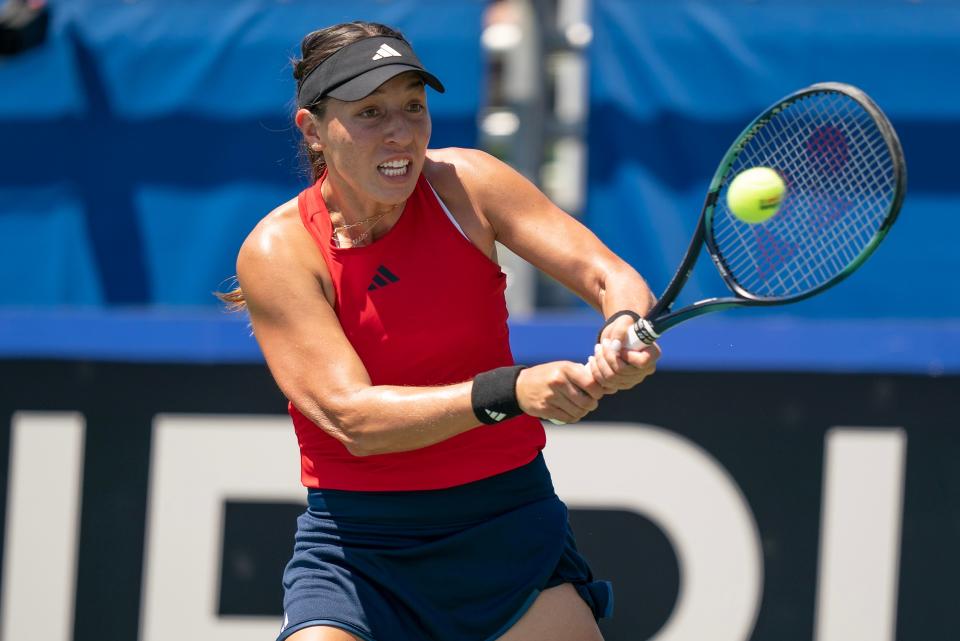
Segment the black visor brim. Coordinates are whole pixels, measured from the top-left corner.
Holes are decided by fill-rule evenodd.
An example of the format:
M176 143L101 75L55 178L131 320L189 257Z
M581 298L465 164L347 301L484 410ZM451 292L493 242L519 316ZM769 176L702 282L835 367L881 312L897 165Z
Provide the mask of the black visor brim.
M442 94L446 90L437 77L421 68L404 64L395 64L375 68L347 81L339 86L327 92L327 95L338 100L352 102L365 98L386 82L403 73L414 72L421 76L426 84Z

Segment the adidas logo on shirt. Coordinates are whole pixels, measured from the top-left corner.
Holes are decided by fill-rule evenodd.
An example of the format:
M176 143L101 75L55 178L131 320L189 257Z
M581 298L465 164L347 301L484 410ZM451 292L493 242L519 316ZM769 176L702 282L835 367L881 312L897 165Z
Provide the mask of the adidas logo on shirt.
M375 54L371 59L374 60L378 60L383 58L394 57L402 57L400 53L386 44L382 44Z
M377 273L375 273L370 284L366 290L371 291L387 286L391 283L399 282L399 278L387 269L385 266L382 265L377 268Z

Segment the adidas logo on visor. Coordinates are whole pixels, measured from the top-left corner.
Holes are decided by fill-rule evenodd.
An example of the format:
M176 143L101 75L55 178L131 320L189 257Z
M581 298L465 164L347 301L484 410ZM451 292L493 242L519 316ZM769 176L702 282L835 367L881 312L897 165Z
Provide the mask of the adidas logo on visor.
M382 44L378 50L375 54L371 59L374 60L378 60L383 58L394 57L402 57L400 53L386 44Z

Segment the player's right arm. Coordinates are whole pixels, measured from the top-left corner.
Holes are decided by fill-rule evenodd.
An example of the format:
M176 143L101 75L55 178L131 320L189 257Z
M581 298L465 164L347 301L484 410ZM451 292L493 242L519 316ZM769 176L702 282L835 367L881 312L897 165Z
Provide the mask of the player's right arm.
M323 258L300 221L295 199L267 216L247 238L238 256L237 272L255 334L271 371L282 392L306 417L346 446L355 456L410 450L431 445L478 426L471 404L472 381L437 387L373 386L365 367L345 335L333 308L333 287ZM556 362L524 370L518 392L521 409L535 416L574 423L596 407L596 400L603 394L589 373L576 363Z

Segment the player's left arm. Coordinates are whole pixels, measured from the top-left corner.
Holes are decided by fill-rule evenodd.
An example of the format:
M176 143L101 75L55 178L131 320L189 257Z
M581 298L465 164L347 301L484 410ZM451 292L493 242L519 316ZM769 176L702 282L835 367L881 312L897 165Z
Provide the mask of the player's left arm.
M617 312L627 309L643 316L654 303L654 297L646 282L634 268L617 256L581 223L558 207L527 179L506 164L483 152L464 152L462 161L469 166L469 171L461 171L465 185L473 194L480 213L489 224L495 239L532 264L560 282L608 318ZM660 353L657 346L638 351L628 351L620 347L625 343L626 333L633 320L630 316L622 316L603 329L601 342L591 360L591 368L597 381L610 391L632 387L653 372Z

